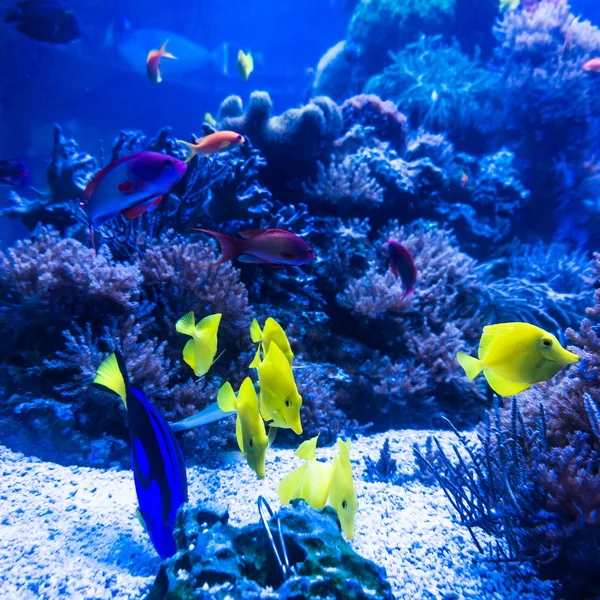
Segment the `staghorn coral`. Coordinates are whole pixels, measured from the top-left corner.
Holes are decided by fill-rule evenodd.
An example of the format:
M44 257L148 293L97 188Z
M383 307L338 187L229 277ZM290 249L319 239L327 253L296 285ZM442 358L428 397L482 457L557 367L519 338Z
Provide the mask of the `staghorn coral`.
M501 128L501 123L496 105L497 99L496 89L499 82L498 76L482 68L476 55L472 60L462 53L457 43L447 47L440 36L429 37L421 36L417 42L408 45L393 57L393 63L368 81L364 90L366 94L374 94L385 100L392 101L405 111L412 125L429 129L435 132L444 131L456 143L461 143L468 148L476 143L467 139L477 133L488 133L491 126ZM476 144L481 146L481 137ZM490 119L493 112L497 115Z

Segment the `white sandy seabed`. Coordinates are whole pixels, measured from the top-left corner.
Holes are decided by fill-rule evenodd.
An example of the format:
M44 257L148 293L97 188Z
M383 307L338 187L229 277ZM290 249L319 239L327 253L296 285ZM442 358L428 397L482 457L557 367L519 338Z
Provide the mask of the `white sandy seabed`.
M66 467L23 456L0 445L0 599L10 600L70 598L129 599L142 597L152 584L160 562L134 513L137 505L131 472L107 471L78 467ZM552 587L523 572L482 561L466 530L458 524L439 486L428 487L415 480L401 486L363 482L364 456L377 459L385 437L389 438L392 453L401 471L409 473L413 470L412 442L423 443L429 433L434 433L445 446L455 441L451 433L405 430L361 438L352 443L351 455L360 508L356 518L355 539L351 544L355 551L385 568L396 598L415 600L507 599L532 600L552 598ZM262 493L275 510L279 505L276 490L280 478L300 463L291 450L271 448L267 457L267 477L263 482L257 480L244 462L235 463L217 471L194 467L188 469L190 503L208 502L228 506L232 524L241 525L257 520L256 498ZM332 447L318 450L318 457L331 459L336 451Z

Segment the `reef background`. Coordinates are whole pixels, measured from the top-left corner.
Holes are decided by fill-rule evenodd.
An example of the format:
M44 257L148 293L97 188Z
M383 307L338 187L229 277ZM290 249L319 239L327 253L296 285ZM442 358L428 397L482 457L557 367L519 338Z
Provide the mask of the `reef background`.
M98 43L113 13L98 15L98 30L71 47L37 55L18 34L7 35L9 93L2 92L2 150L27 158L39 193L23 190L8 191L1 219L8 231L0 258L0 441L15 450L57 462L106 468L128 464L127 430L121 406L89 387L96 367L116 347L122 351L136 382L171 421L190 415L212 402L222 382L241 383L254 351L247 331L252 318L274 317L285 327L302 369L297 371L305 439L319 433L324 444L336 437L406 428L473 428L481 421L483 455L468 455L474 466L501 439L508 412L536 480L536 493L558 499L553 505L519 503L516 515L544 512L531 531L516 518L498 530L481 518L483 529L506 540L518 559L539 564L540 557L521 551L542 530L565 573L541 572L564 579L586 570L567 550L583 537L597 563L598 468L597 393L598 313L600 210L600 76L582 71L582 64L600 53L600 14L584 3L569 5L561 0L530 0L503 14L494 0L424 0L410 4L388 0L351 3L256 5L257 27L249 27L242 7L187 16L183 35L202 37L209 48L236 34L236 41L265 55L249 82L215 76L189 88L165 82L153 89L142 75L121 69L90 69L89 44ZM78 207L87 183L102 164L147 148L183 157L176 140L214 131L201 118L207 110L216 115L216 129L234 129L249 139L241 149L192 162L185 178L156 211L129 223L121 218L103 227L98 257L94 257ZM469 381L455 361L456 351L474 352L484 324L514 320L528 321L549 330L585 357L580 365L525 396L524 416L508 402L486 417L495 400L483 380ZM262 227L283 227L307 239L318 259L304 268L275 270L237 263L205 268L216 256L215 242L189 229L195 226L230 233ZM180 356L185 341L173 325L189 309L200 315L223 312L218 344L226 351L205 377L196 382ZM230 421L183 435L185 456L203 466L218 464L221 450L236 447ZM401 282L388 270L387 240L399 240L413 253L419 276L415 294L404 298ZM173 4L169 15L128 7L136 25L175 27L185 7ZM545 472L571 474L569 489L586 500L584 517L549 486ZM545 446L534 427L540 404L559 421ZM467 464L457 472L430 448L427 455L460 488ZM294 22L293 35L279 28L282 41L258 33L285 18ZM496 493L483 508L507 511L505 496ZM45 87L59 91L36 103L34 91ZM483 481L507 480L500 464ZM290 446L299 440L283 431L276 443ZM588 460L583 471L572 458L580 448ZM13 244L16 222L28 235ZM83 5L79 17L91 19L94 10ZM571 406L564 424L558 406ZM303 72L318 61L313 78Z

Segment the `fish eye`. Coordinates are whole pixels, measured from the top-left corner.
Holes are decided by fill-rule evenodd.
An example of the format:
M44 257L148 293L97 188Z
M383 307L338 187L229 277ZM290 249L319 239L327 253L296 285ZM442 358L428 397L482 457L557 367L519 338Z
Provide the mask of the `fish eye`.
M241 143L243 141L243 137L242 135L238 135L236 139L237 139L237 141Z
M345 498L342 502L342 507L345 511L347 508L348 504L346 499Z
M544 339L542 343L543 343L544 346L549 348L550 347L552 346L552 341L548 339Z
M286 398L285 402L285 406L289 408L291 406L291 402L289 398Z

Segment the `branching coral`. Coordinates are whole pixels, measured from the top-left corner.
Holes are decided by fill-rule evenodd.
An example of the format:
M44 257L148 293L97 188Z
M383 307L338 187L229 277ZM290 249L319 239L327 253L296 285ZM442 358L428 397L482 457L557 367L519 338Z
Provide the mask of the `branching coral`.
M495 118L490 118L495 109L494 104L497 100L496 89L499 82L497 76L481 67L476 56L473 61L462 53L456 42L450 46L446 46L439 37L428 37L422 36L418 42L411 44L394 56L393 63L380 74L372 78L365 87L365 93L375 94L386 100L392 100L407 114L413 126L422 126L430 130L447 132L452 141L460 142L474 130L482 132L492 127L501 128L498 112Z

